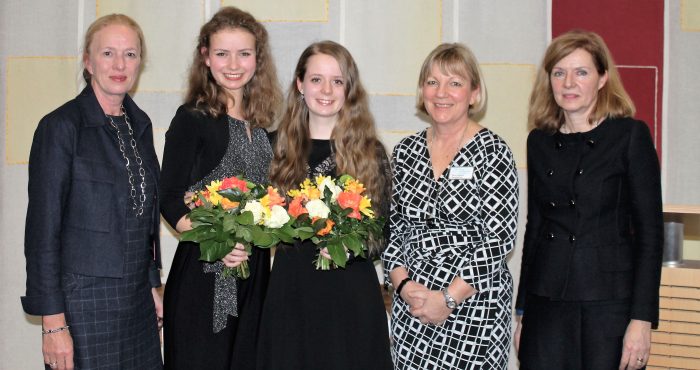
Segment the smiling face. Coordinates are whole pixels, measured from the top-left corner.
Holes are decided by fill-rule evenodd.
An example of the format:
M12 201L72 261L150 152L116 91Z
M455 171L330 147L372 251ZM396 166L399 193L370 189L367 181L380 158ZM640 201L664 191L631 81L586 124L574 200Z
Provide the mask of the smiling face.
M209 67L214 80L229 94L238 100L242 97L243 88L254 76L256 69L256 43L255 36L244 29L237 28L235 29L224 29L212 34L210 39L209 48L201 51L205 54L205 63Z
M607 73L599 74L590 53L582 49L576 49L568 55L555 64L550 74L550 81L555 101L568 117L577 116L581 118L587 119L595 107L598 91L606 84L608 76Z
M473 88L470 79L454 74L447 74L435 63L432 67L421 89L421 92L425 107L433 122L439 124L446 123L446 124L463 122L467 122L469 115L469 109L470 105L474 104L478 98L479 88Z
M86 70L91 74L90 83L99 101L121 101L126 93L134 86L137 78L141 61L141 47L137 33L130 27L119 24L113 24L105 27L95 33L87 51L83 57Z
M306 66L306 72L302 81L297 79L297 89L304 94L304 98L309 110L309 119L312 120L320 118L336 120L345 102L345 86L346 82L339 65L336 59L331 56L324 54L317 54L309 57Z

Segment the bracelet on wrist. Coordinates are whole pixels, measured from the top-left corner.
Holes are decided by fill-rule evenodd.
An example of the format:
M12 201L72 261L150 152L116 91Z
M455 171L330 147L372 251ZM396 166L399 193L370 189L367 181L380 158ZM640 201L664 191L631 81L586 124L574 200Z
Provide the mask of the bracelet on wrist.
M69 329L69 325L66 325L64 326L52 329L43 329L42 327L42 335L44 335L56 333L68 330Z
M396 294L399 296L404 287L411 279L408 277L406 277L400 282L396 289Z

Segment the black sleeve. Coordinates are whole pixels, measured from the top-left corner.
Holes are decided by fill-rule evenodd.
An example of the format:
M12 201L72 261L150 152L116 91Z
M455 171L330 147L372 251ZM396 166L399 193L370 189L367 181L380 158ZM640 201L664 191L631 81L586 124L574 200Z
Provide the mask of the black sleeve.
M628 168L627 173L627 180L630 191L630 201L636 253L635 254L634 282L632 295L631 318L651 322L654 329L658 326L659 312L659 291L661 270L663 239L663 222L662 203L659 162L648 127L642 122L637 121L631 130L630 139L627 155Z
M160 205L161 213L170 226L174 229L178 221L190 211L184 202L184 196L187 189L192 183L191 174L199 153L201 144L198 125L202 123L193 113L182 105L175 115L165 136L165 141L161 173L160 186L161 201Z

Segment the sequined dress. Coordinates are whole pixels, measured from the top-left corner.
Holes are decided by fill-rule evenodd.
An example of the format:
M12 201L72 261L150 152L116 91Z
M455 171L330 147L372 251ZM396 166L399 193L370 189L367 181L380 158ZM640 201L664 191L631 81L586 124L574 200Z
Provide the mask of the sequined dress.
M383 304L377 273L371 260L358 258L343 269L324 271L316 270L312 263L316 256L316 247L311 241L277 247L262 319L258 360L258 370L385 370L392 369L388 336L387 316ZM310 175L337 175L328 140L313 140L309 161ZM377 176L390 176L390 174L378 173Z
M166 369L209 370L247 369L255 366L255 349L260 313L269 275L269 251L255 248L249 261L251 276L245 280L238 280L231 286L220 282L221 263L211 264L199 260L199 247L196 243L182 242L178 246L166 284L164 300L164 357ZM267 183L267 175L272 153L266 131L261 128L251 128L251 139L247 136L245 122L228 117L217 119L206 116L183 106L177 112L166 135L161 182L162 200L161 213L172 227L190 210L183 203L184 192L203 188L210 181L241 174L252 182Z

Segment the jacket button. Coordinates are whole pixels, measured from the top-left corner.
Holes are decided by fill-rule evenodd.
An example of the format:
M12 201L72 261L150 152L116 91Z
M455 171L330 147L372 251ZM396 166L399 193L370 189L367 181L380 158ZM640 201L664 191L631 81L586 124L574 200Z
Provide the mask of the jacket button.
M553 201L549 203L549 205L551 208L555 208L557 206L555 202Z
M555 148L558 150L562 150L564 146L562 142L561 141L557 141L555 144Z
M549 169L546 174L550 177L553 176L554 172L554 170L553 169Z
M569 202L569 206L573 208L575 207L576 203L574 199L571 199Z
M577 175L582 175L584 172L585 171L581 168L579 168L576 172Z
M596 141L591 138L589 138L586 142L587 145L591 147L594 147L596 143L594 142Z
M555 239L554 238L554 234L550 232L550 234L549 232L546 236L546 239L551 240Z
M572 234L569 236L569 240L572 244L573 243L576 241L576 236Z

